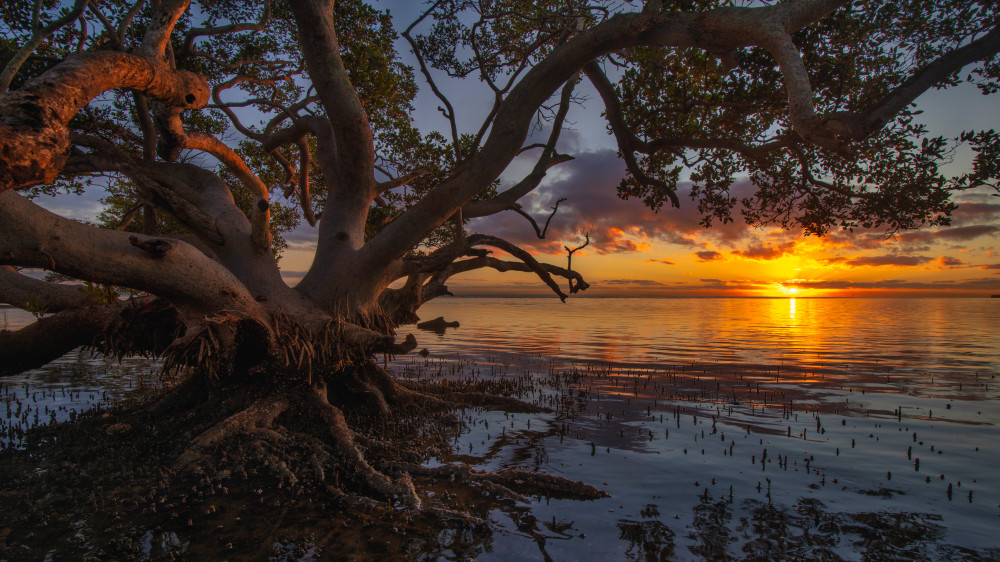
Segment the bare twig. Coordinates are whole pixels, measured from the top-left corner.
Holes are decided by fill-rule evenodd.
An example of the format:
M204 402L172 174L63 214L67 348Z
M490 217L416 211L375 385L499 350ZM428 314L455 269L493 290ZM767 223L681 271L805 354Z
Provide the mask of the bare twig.
M552 219L555 215L558 209L559 204L566 200L566 198L561 198L556 201L555 205L551 207L552 211L548 217L543 228L539 228L538 224L534 218L519 206L515 207L513 210L527 219L531 224L539 239L544 239Z

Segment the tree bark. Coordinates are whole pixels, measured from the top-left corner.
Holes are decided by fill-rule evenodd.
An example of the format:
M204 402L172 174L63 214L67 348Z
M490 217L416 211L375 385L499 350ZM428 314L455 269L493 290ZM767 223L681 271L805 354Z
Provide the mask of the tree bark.
M16 331L0 331L0 377L14 375L32 369L38 368L62 356L80 346L88 345L112 326L127 303L106 305L91 305L73 308L41 319Z
M64 166L70 147L69 121L93 98L105 91L122 88L143 92L173 107L186 108L203 107L209 98L208 84L202 76L189 72L173 69L162 63L124 53L102 51L72 56L19 89L0 96L0 173L0 192L53 182Z

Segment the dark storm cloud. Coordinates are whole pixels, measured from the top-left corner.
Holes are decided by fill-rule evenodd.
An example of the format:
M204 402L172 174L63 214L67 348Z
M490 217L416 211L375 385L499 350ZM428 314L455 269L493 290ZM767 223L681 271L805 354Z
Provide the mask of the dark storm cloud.
M1000 231L1000 226L994 223L1000 220L1000 204L980 202L962 202L952 216L954 227L935 230L917 230L898 233L892 236L886 236L885 231L875 230L857 229L853 231L842 231L832 232L826 235L826 240L840 247L861 250L879 249L894 244L904 248L908 253L928 251L928 244L938 242L965 242L984 236L996 236Z
M656 214L637 200L618 199L616 188L624 174L624 165L613 149L576 155L577 159L555 168L550 174L558 179L522 199L520 204L542 224L557 199L566 198L553 219L546 240L562 240L582 238L583 233L589 232L594 240L590 249L596 253L612 253L642 251L652 241L657 240L694 248L705 246L698 236L706 234L715 240L733 243L742 239L749 229L744 223L717 224L709 231L699 224L701 219L696 203L689 199L689 187L683 187L680 193L681 209L666 207ZM494 234L537 252L562 252L545 242L540 243L529 223L516 213L507 211L493 216L474 220L469 224L472 231ZM734 192L747 187L734 185Z

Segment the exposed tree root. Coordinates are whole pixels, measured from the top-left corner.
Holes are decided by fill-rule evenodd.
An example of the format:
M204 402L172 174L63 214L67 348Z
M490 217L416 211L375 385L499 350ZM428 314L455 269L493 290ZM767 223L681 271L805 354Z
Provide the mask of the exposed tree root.
M479 383L413 384L414 390L368 362L348 371L314 378L314 384L280 384L281 373L262 374L245 387L213 385L203 377L188 378L154 402L138 408L85 416L84 425L68 424L39 431L35 444L45 441L72 448L45 465L44 478L53 481L24 503L39 502L54 489L72 490L65 506L53 507L51 513L69 508L104 513L105 505L117 512L129 537L139 540L147 530L159 526L191 537L202 524L206 534L217 527L238 528L244 524L231 522L236 514L269 525L261 534L270 537L289 532L283 518L333 518L320 524L328 535L320 542L342 544L344 532L363 538L371 525L390 536L398 529L415 537L423 529L449 529L471 538L489 536L491 525L486 515L491 509L524 510L533 498L597 499L608 495L590 486L558 477L521 471L487 472L460 465L422 467L430 457L445 458L461 426L452 411L468 404L450 402L448 396L476 395ZM362 378L390 407L389 418L369 413L330 403L338 394L323 382ZM66 515L64 528L81 518L80 514ZM27 456L18 461L30 466L39 461ZM42 523L26 515L34 530ZM96 523L102 533L108 532L104 522ZM72 498L82 490L84 498Z
M185 468L195 462L207 457L209 448L220 443L224 439L238 433L251 434L266 434L278 439L280 434L269 430L275 419L289 407L289 400L284 397L271 397L256 401L249 407L225 419L201 434L192 441L188 449L181 454L174 466L175 470Z
M448 465L436 467L425 467L408 463L393 463L393 467L415 475L422 475L440 478L446 478L450 481L464 481L476 484L498 497L521 501L528 501L523 495L514 490L519 489L528 494L542 495L558 499L593 500L611 496L608 493L580 481L572 481L561 477L519 470L507 470L499 472L479 471L464 465Z
M321 417L329 426L330 433L338 450L361 475L366 483L378 492L388 497L395 495L399 496L408 506L414 509L419 509L421 504L409 475L404 473L394 480L379 472L370 466L354 442L352 433L346 422L342 411L329 403L325 385L318 384L313 387L313 400Z
M277 388L260 398L232 396L218 407L224 418L193 436L174 462L174 470L207 477L237 474L249 478L248 472L269 474L277 479L279 487L313 485L328 491L331 497L350 505L371 508L396 501L414 512L433 516L445 521L459 521L471 525L486 525L485 521L446 505L426 504L416 490L411 475L467 484L488 498L526 503L528 495L589 500L608 496L605 492L582 483L558 477L515 470L493 473L456 465L428 468L392 454L399 445L380 428L373 437L354 432L342 408L331 403L330 397L344 398L339 387L354 387L356 394L343 401L357 405L358 393L367 393L378 408L364 407L352 411L352 417L363 414L358 420L383 425L387 417L406 412L450 411L462 407L498 404L519 411L538 411L542 408L510 397L498 397L468 390L471 385L401 383L370 361L344 373L313 378L312 384L286 389ZM193 387L173 394L173 404L186 404L199 390ZM366 455L374 450L384 464L372 463ZM336 391L326 385L326 379L339 386Z
M513 413L541 413L551 411L551 409L499 393L498 385L493 381L470 383L447 381L432 383L413 381L398 381L393 379L401 394L424 401L430 405L446 408L479 407L501 410Z

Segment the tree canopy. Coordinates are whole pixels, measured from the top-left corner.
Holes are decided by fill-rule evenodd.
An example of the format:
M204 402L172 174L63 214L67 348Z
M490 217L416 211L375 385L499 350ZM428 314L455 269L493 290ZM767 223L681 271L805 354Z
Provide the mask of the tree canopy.
M678 184L686 180L705 224L742 220L824 234L832 229L875 228L889 232L948 223L956 191L996 186L1000 138L991 130L965 132L958 138L937 137L916 119L915 99L928 90L973 83L987 96L1000 88L1000 9L986 2L813 0L765 1L434 1L412 22L395 22L389 12L362 0L228 1L39 0L3 5L0 44L0 230L1 302L53 313L22 335L5 333L6 344L47 333L66 344L3 369L10 373L82 342L127 353L168 354L187 365L196 342L212 329L226 331L231 348L246 323L258 326L267 357L291 361L278 326L287 321L315 339L337 324L339 341L361 353L404 351L410 345L393 342L392 326L414 321L420 304L448 293L448 278L481 268L533 272L561 298L588 286L572 268L539 262L532 254L490 233L468 233L468 220L509 211L523 214L541 237L544 232L519 203L552 169L574 158L559 142L572 112L601 108L628 172L616 190L657 210L679 205ZM104 333L119 332L138 301L170 311L169 329L140 343L86 336L58 319L85 316ZM315 261L296 288L282 282L277 264L287 232L301 223L317 226ZM105 191L98 224L85 224L54 215L32 201L42 193ZM19 268L39 268L67 277L131 292L131 299L98 302L66 285L25 277ZM462 101L450 98L448 87L462 81L479 85L489 108L476 123L462 121ZM416 92L436 97L445 127L422 131L414 125ZM961 144L975 151L973 169L951 178L940 170ZM515 158L534 157L531 172L509 185L498 180ZM755 191L738 197L732 188L738 178L749 178ZM307 345L318 363L332 358Z

